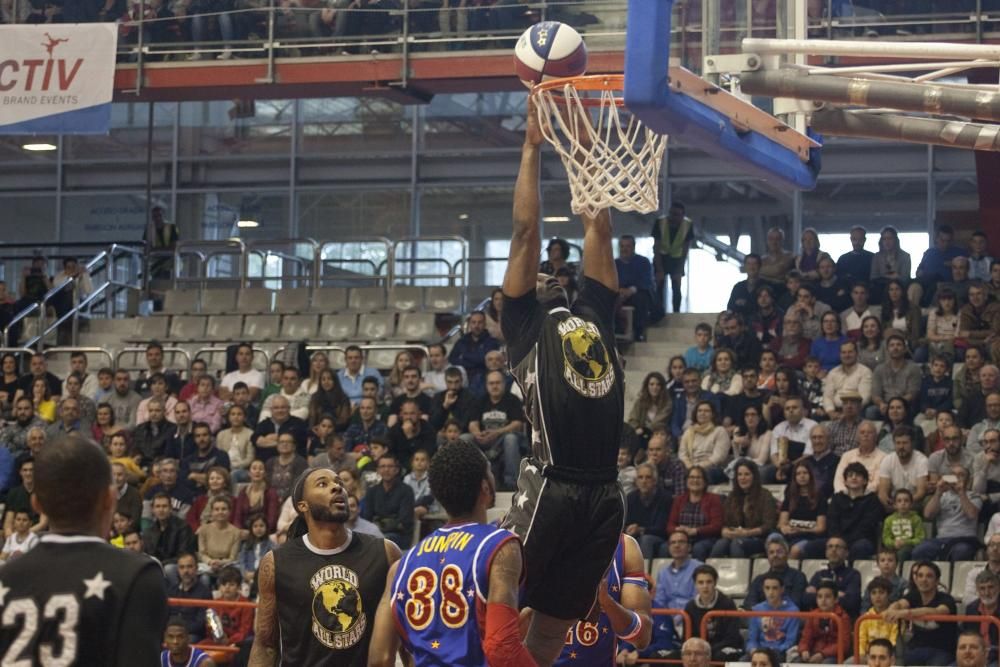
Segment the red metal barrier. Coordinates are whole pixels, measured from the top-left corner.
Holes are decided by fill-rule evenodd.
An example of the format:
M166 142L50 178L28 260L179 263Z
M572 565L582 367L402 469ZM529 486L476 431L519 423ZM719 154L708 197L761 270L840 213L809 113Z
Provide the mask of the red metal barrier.
M764 617L797 618L803 619L803 621L814 618L824 618L832 621L836 624L838 636L838 654L837 658L838 664L843 664L846 658L842 641L849 629L845 620L840 616L832 612L813 611L807 612L791 612L771 611L713 610L706 613L701 622L700 636L705 637L707 633L707 624L710 618L719 617Z
M198 599L176 598L168 598L168 606L174 607L233 608L244 608L257 609L257 604L252 602L246 601L202 600ZM193 645L201 650L229 653L238 653L240 649L235 646L224 645L208 643L200 643Z
M940 622L961 623L969 623L974 622L978 623L987 622L992 624L1000 631L1000 618L993 616L950 614L930 614L928 615L923 615L913 618L914 621L923 621L923 620ZM866 614L861 616L855 621L854 648L854 660L855 664L860 664L860 636L859 631L861 623L866 620L874 620L883 618L879 615L873 614ZM902 656L896 656L901 665Z

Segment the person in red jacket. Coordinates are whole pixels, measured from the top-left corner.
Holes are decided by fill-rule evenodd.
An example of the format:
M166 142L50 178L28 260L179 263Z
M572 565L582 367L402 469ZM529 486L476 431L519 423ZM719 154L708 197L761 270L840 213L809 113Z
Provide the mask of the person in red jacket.
M673 499L667 526L667 535L679 531L687 534L692 545L692 554L695 559L704 562L716 541L720 537L723 521L723 510L721 496L707 491L707 473L701 466L693 466L688 470L686 482L687 491Z
M223 645L235 647L248 651L253 635L254 609L250 607L224 607L212 607L221 622L221 629L224 636L220 640L213 637L215 630L211 626L211 622L207 623L206 634L208 640ZM229 602L248 602L247 598L240 593L242 578L239 571L234 567L227 567L222 569L218 577L218 586L219 600ZM222 651L208 651L216 664L229 664L236 654Z
M836 583L829 581L823 581L817 586L816 595L817 611L831 612L842 618L843 633L839 630L836 622L828 618L810 618L805 622L798 646L799 657L796 662L838 664L838 644L843 647L844 659L851 654L851 621L844 609L837 603L838 591Z

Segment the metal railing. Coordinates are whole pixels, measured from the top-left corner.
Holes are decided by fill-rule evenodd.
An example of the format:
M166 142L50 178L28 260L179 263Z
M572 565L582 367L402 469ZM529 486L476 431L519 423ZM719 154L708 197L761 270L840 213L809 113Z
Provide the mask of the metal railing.
M425 236L403 237L392 243L391 285L435 285L443 279L448 286L459 286L463 288L468 287L468 271L469 243L465 238L455 235L442 235L438 236ZM459 250L459 256L454 262L440 257L421 257L419 253L420 245L426 243L434 243L453 246ZM443 272L426 271L427 265L444 267ZM408 271L402 269L403 265L410 267Z
M177 243L174 253L173 287L194 286L205 288L211 282L236 282L241 286L245 285L247 253L247 246L242 240L234 238L220 241L181 241ZM226 265L220 260L228 259Z
M106 317L114 316L120 306L122 290L137 290L141 288L140 269L143 252L135 247L111 243L83 266L94 290L80 298L78 287L82 281L76 276L48 290L40 301L31 304L14 316L3 331L3 345L10 345L10 333L19 325L23 326L31 316L37 314L38 330L36 334L24 342L24 346L42 348L47 337L68 320L72 323L71 341L75 344L77 340L80 314L94 312L103 302ZM47 311L57 298L62 296L67 290L70 296L70 307L52 322L47 324ZM100 281L100 273L104 272L104 281ZM128 265L122 268L122 259Z
M104 16L102 20L120 20L119 58L137 69L133 92L140 95L150 61L209 58L238 63L245 57L265 61L263 82L274 83L279 58L329 56L401 57L397 84L405 88L411 75L411 61L434 51L509 50L525 27L542 19L560 20L577 28L592 50L624 48L626 0L558 0L440 8L419 6L416 0L400 0L377 7L332 10L326 7L305 7L296 2L243 0L233 10L161 15L160 8L166 0L131 0L128 12L121 16ZM983 9L978 1L971 10L955 10L941 2L942 8L922 13L892 13L892 7L906 7L904 2L890 6L878 0L822 0L807 21L810 36L827 38L876 37L882 40L934 39L979 41L997 36L1000 18ZM705 36L702 2L677 0L673 23L672 54L691 70L701 71L702 42L718 43L720 53L739 53L742 38L783 36L777 0L719 0L718 34ZM29 0L14 0L14 14L29 4ZM216 23L222 39L205 38Z
M772 617L783 618L797 618L805 621L809 619L824 619L832 621L837 629L837 664L844 664L847 657L843 640L849 637L850 628L844 618L832 612L815 611L805 612L788 612L764 610L758 611L724 610L713 610L706 613L702 618L700 628L700 637L706 637L708 632L708 622L713 618L722 617L751 618L755 617L760 618Z
M279 239L263 241L246 241L246 255L244 268L245 284L249 286L266 286L269 281L279 281L283 288L285 281L294 282L296 287L304 285L311 286L316 285L319 272L317 262L320 246L316 241L310 238L299 239ZM281 260L277 274L271 276L268 272L271 257ZM260 260L259 273L252 267L254 257Z
M913 620L953 623L988 623L994 626L1000 633L1000 618L992 616L953 614L930 614L917 617ZM854 640L853 647L855 664L861 664L860 643L859 630L865 620L884 620L880 615L868 613L858 617L854 624ZM897 652L897 660L900 664L904 664L902 654ZM838 663L843 664L842 658Z
M393 244L388 238L380 236L370 237L349 237L321 243L316 256L316 286L380 286L387 287L392 281Z

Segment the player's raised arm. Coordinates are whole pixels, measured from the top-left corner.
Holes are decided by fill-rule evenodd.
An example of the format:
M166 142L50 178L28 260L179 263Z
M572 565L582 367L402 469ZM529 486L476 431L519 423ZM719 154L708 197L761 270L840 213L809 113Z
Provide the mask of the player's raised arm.
M537 113L534 102L529 98L527 112L527 127L519 171L514 192L513 219L513 230L508 265L503 284L503 291L506 296L514 298L522 296L534 289L536 285L541 245L539 225L540 209L539 176L542 135L539 127Z
M258 607L256 616L254 641L248 663L250 667L274 667L278 664L279 654L279 626L275 588L275 575L274 556L273 552L269 552L261 560L258 571Z
M537 664L522 642L519 634L518 593L522 575L522 555L520 543L515 540L510 540L499 548L494 556L489 575L489 591L487 603L486 630L482 648L490 664L517 667L535 667Z
M612 248L613 233L611 223L610 213L608 209L603 209L594 218L585 214L581 216L584 227L583 272L586 277L596 281L613 291L617 291L619 287L617 271L614 260Z
M399 564L399 560L390 566L387 576L385 588L377 609L372 637L369 650L368 667L393 667L400 642L396 630L392 616L392 601L393 595L392 586Z

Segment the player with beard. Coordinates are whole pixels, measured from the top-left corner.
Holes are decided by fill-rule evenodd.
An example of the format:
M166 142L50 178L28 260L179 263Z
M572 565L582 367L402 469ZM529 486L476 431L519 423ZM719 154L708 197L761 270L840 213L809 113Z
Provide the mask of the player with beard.
M385 585L388 568L401 557L398 546L387 540L353 532L344 525L349 519L347 495L336 474L328 468L309 468L297 478L291 494L293 505L299 515L289 530L289 540L262 559L258 572L259 593L254 642L249 661L250 667L297 666L322 667L361 667L366 665L375 611Z
M521 580L522 554L518 538L511 532L487 523L486 513L495 501L495 483L488 461L476 445L460 441L443 444L432 459L428 473L431 493L447 511L449 522L420 541L389 569L388 580L377 614L369 663L370 667L393 667L401 637L416 666L441 665L535 667L535 662L522 643L518 631L517 593Z
M614 314L619 285L613 256L611 219L606 208L592 217L584 213L583 274L578 296L572 305L555 277L535 272L541 247L540 230L539 168L542 138L534 105L529 102L526 136L514 195L513 230L509 260L502 289L504 298L501 324L508 347L511 369L524 397L525 413L532 426L532 455L521 463L517 493L503 524L522 538L526 566L525 603L534 610L525 643L539 664L550 666L562 650L568 630L579 619L588 618L596 602L598 587L616 552L624 520L624 501L617 480L617 458L624 420L624 375L615 346Z
M106 541L117 499L117 489L113 486L110 462L100 446L75 434L59 438L39 450L35 457L33 508L48 517L49 530L32 551L0 568L0 664L26 667L54 665L107 667L158 664L163 627L167 617L167 602L162 570L151 558L111 546Z

